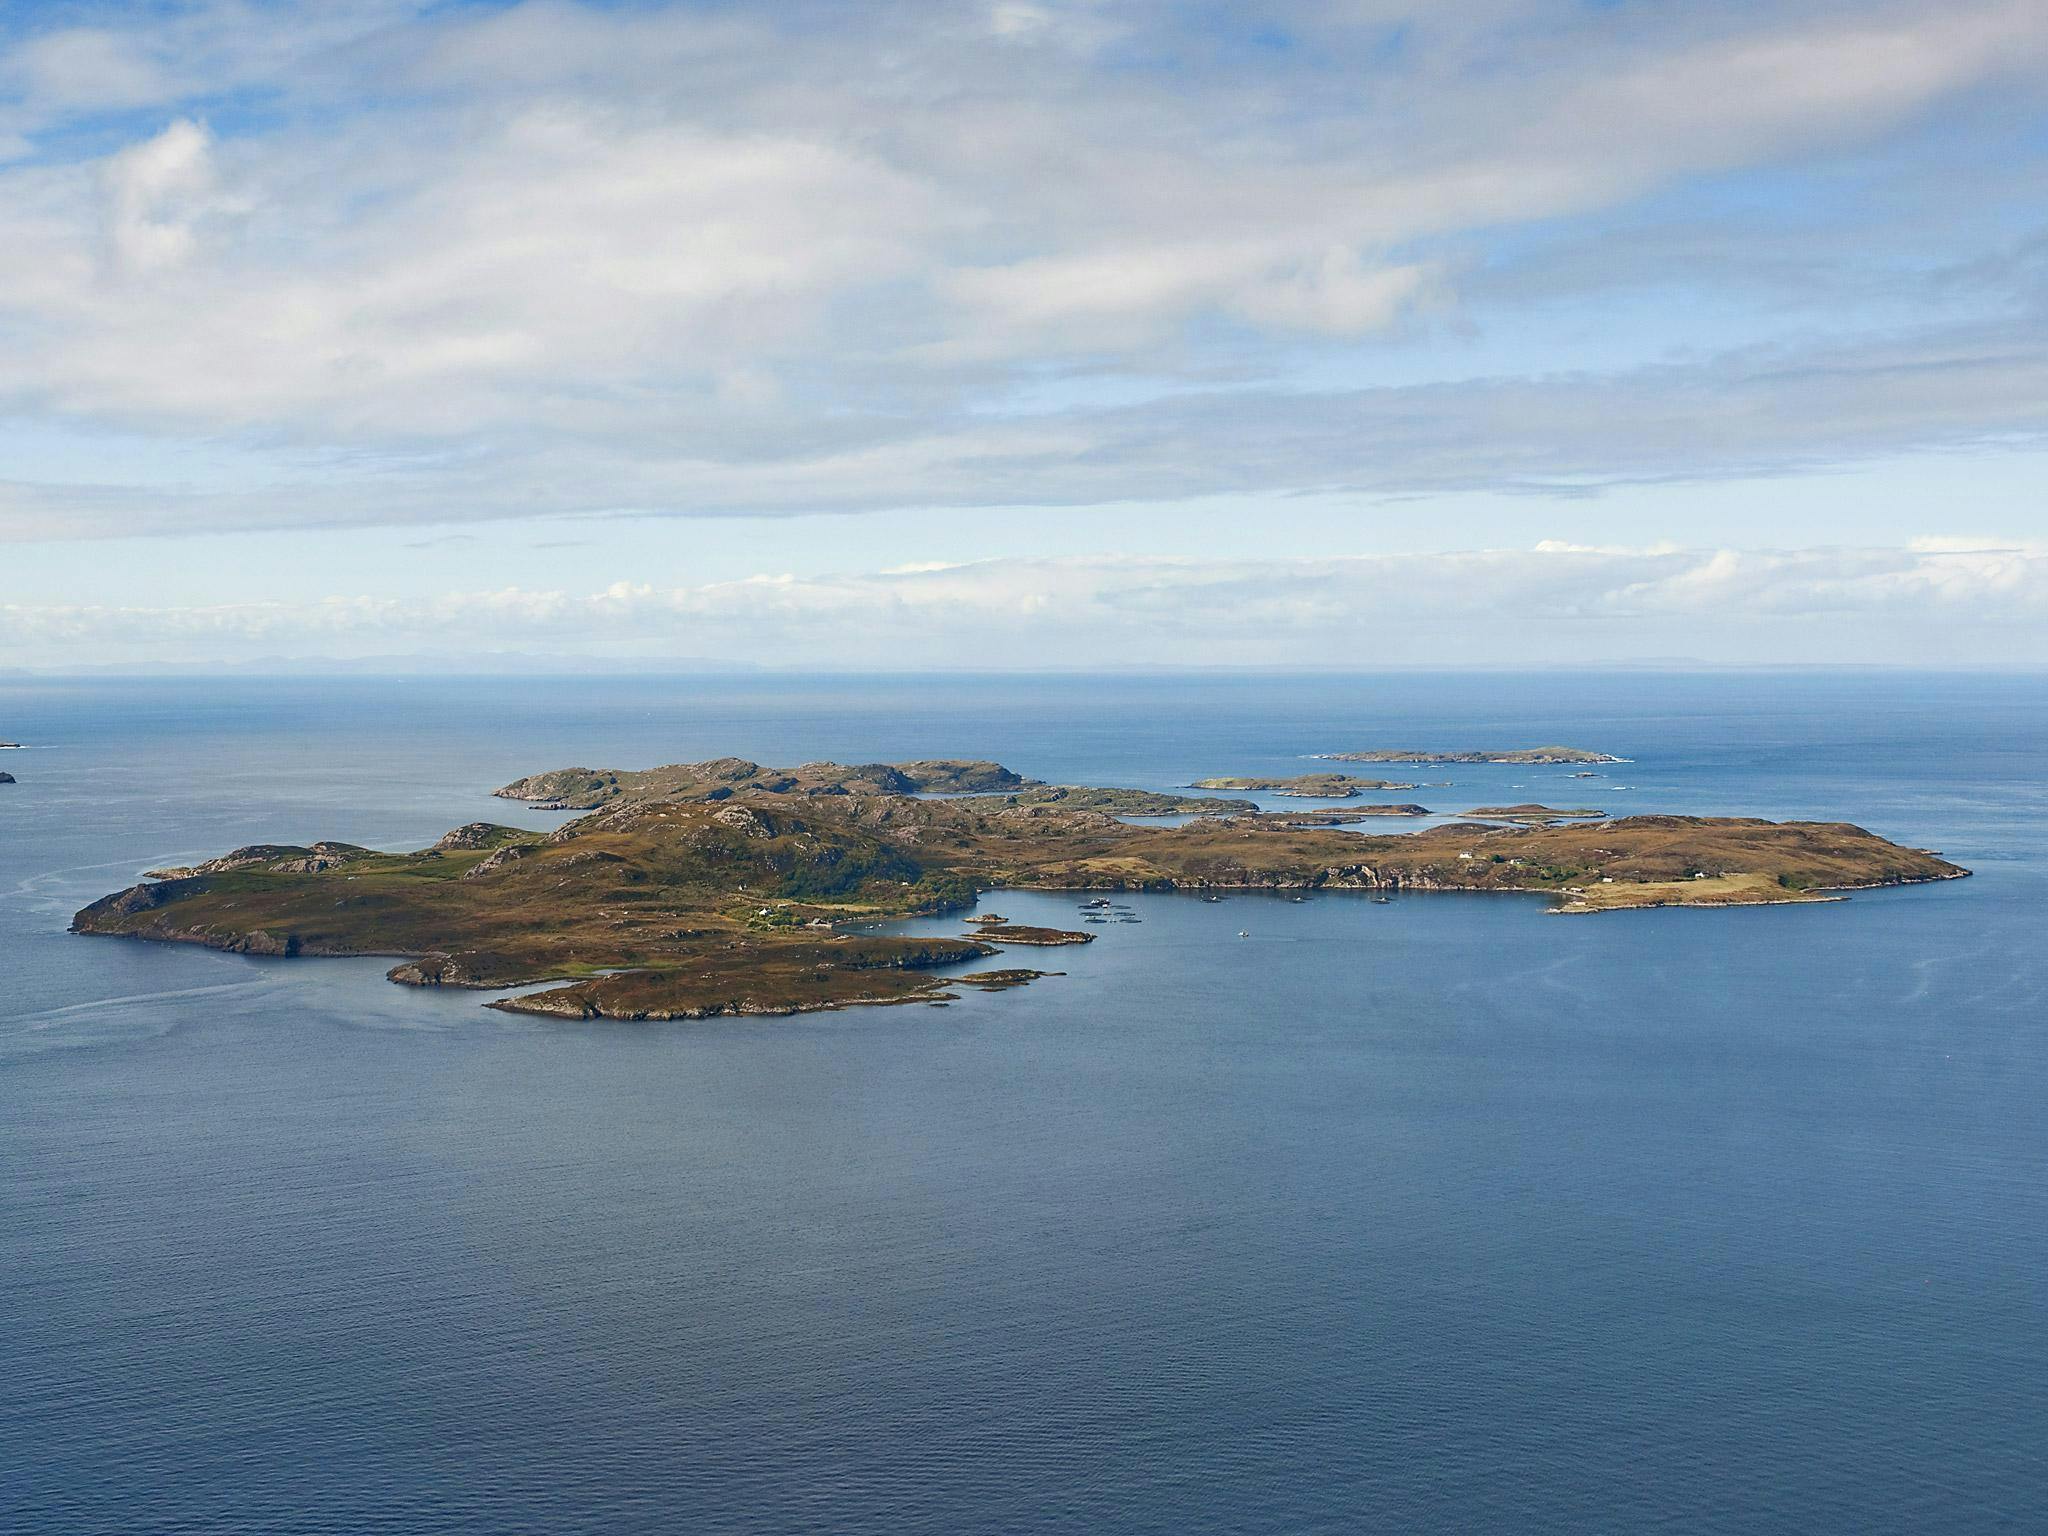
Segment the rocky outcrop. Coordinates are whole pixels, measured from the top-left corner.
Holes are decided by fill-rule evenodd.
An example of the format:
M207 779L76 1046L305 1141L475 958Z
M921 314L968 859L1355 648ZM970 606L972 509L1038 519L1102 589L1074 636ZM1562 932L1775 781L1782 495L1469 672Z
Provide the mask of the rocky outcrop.
M507 866L530 856L534 850L529 845L508 845L497 849L462 874L461 879L469 881L487 878Z
M434 952L396 966L387 972L388 979L401 984L419 986L445 986L463 988L484 988L506 985L502 979L487 979L477 968L473 957L456 956L441 952Z
M150 879L175 880L227 873L250 868L269 868L272 872L304 874L316 873L368 856L371 850L355 845L324 841L307 846L261 844L244 846L219 857L193 866L147 871Z
M87 924L87 920L108 917L129 917L161 907L192 885L191 880L174 878L151 883L136 885L98 900L83 909L74 921L74 929Z
M230 937L220 947L234 952L277 957L292 957L300 953L300 942L295 934L275 935L265 930L257 929L245 934Z
M534 834L515 828L487 822L473 822L452 830L439 839L433 846L434 850L442 852L460 852L493 849L509 842L524 842L533 840Z
M710 820L750 838L765 839L775 836L777 832L775 825L767 816L744 805L728 804L713 812Z
M350 861L348 857L332 857L324 855L309 855L302 858L283 860L269 866L270 872L281 874L315 874L337 867Z

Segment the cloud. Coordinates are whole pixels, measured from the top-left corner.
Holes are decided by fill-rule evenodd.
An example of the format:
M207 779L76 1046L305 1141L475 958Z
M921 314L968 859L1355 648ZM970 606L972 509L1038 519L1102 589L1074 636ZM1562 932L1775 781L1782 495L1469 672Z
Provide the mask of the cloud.
M197 228L217 193L211 155L212 137L199 123L181 119L151 139L121 151L107 162L108 235L116 263L128 275L144 274L189 260L197 246Z
M1632 356L1598 377L1542 364L1382 383L1374 349L1435 325L1480 325L1468 303L1539 303L1500 274L1496 245L1706 177L1888 142L1947 105L1993 89L2019 113L2039 106L2048 17L2032 0L1654 8L1629 21L1563 0L1498 0L1456 8L1397 0L1181 9L1134 0L875 6L318 5L199 0L168 13L118 5L67 8L68 27L0 34L0 139L31 151L0 167L0 414L57 430L204 440L243 457L230 487L156 480L92 488L23 483L0 515L6 536L476 517L618 508L675 513L1024 503L1353 485L1372 491L1565 485L1795 469L1863 454L2038 434L2044 298L1987 292L1879 329L1821 313L1768 355L1732 344L1717 357Z
M137 38L98 28L72 27L47 32L24 41L10 54L6 71L22 95L53 112L145 106L162 100L174 93L174 87Z
M2048 438L2048 339L1975 324L1933 328L1837 348L1758 348L1629 371L1321 390L1256 385L1190 390L1126 405L1084 405L1011 416L974 414L940 425L911 410L851 412L815 422L794 442L761 420L704 403L696 421L676 421L654 403L613 403L648 435L596 436L547 423L478 453L286 458L275 486L0 485L0 539L44 537L54 525L79 534L498 518L508 515L672 510L766 515L815 509L850 512L916 505L1018 507L1174 500L1295 488L1330 494L1365 512L1381 497L1475 491L1572 498L1630 485L1795 473L1908 452L1985 455ZM560 411L574 417L582 403L564 396Z
M232 660L246 655L514 649L639 656L681 654L814 667L1177 663L1319 665L1584 663L1672 653L1730 662L1875 661L2048 662L2048 549L2023 544L1981 548L1591 549L1549 544L1536 549L1318 559L1220 561L1155 557L990 561L816 577L771 574L694 586L625 579L593 593L508 587L414 599L332 596L304 601L151 608L0 606L0 639L15 656L98 655Z

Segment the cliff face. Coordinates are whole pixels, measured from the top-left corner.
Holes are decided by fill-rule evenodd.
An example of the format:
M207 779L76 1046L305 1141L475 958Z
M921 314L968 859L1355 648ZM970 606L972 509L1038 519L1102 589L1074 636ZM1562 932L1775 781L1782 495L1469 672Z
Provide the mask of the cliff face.
M1932 853L1901 847L1850 824L1645 815L1589 825L1452 825L1406 835L1369 835L1326 824L1354 813L1207 816L1178 827L1137 826L1092 807L1089 795L982 794L939 800L880 784L1027 782L998 765L964 762L774 770L731 759L676 769L674 794L642 783L548 834L473 822L418 853L384 854L346 844L254 845L103 898L76 914L75 930L273 955L392 955L394 981L487 988L558 978L567 985L503 1006L584 1016L650 1018L795 1011L942 996L939 968L992 954L1001 942L1063 942L1074 937L986 929L958 939L911 939L844 932L847 923L968 907L979 890L1003 887L1087 889L1393 889L1546 892L1578 911L1622 906L1810 900L1827 890L1949 878L1965 873Z

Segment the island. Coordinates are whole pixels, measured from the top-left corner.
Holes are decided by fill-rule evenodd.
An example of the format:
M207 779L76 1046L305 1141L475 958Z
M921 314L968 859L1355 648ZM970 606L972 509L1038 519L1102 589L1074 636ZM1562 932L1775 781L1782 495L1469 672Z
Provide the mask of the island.
M1198 780L1186 787L1204 790L1269 792L1275 795L1310 798L1350 798L1367 791L1407 791L1419 788L1416 784L1355 777L1347 774L1326 772L1288 777L1224 777Z
M560 799L599 794L601 807L548 831L471 822L421 851L390 853L336 841L252 845L109 894L75 914L73 931L273 956L387 956L398 983L497 989L543 986L490 1007L572 1018L692 1019L951 999L957 986L1017 986L1039 972L965 969L1011 946L1084 943L1094 935L1002 923L963 923L969 934L923 937L874 931L890 920L971 910L986 891L1458 891L1544 894L1565 910L1808 902L1842 891L1958 878L1968 872L1927 850L1903 847L1849 823L1645 815L1586 824L1451 824L1406 834L1362 834L1326 820L1354 812L1209 814L1176 826L1142 825L1058 800L1021 804L1004 795L931 796L924 783L1023 780L992 763L940 770L928 763L773 770L731 758L635 773L565 769L505 787Z
M1385 750L1317 753L1310 756L1317 760L1366 763L1405 764L1468 764L1557 765L1618 764L1629 759L1560 745L1501 751L1435 751Z
M16 778L11 774L0 770L0 784L13 784L17 783Z
M984 940L1029 947L1054 947L1094 942L1095 935L1083 932L1028 925L1001 923L978 926L976 936Z

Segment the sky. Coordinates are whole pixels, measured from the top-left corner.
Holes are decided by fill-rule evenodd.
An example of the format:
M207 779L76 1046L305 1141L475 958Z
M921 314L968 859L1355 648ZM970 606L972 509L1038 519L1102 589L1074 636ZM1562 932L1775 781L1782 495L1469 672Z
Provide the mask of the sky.
M2048 666L2048 7L2039 0L953 0L433 3L425 0L0 0L0 668L256 665L350 657L407 665L938 667L1712 665Z

